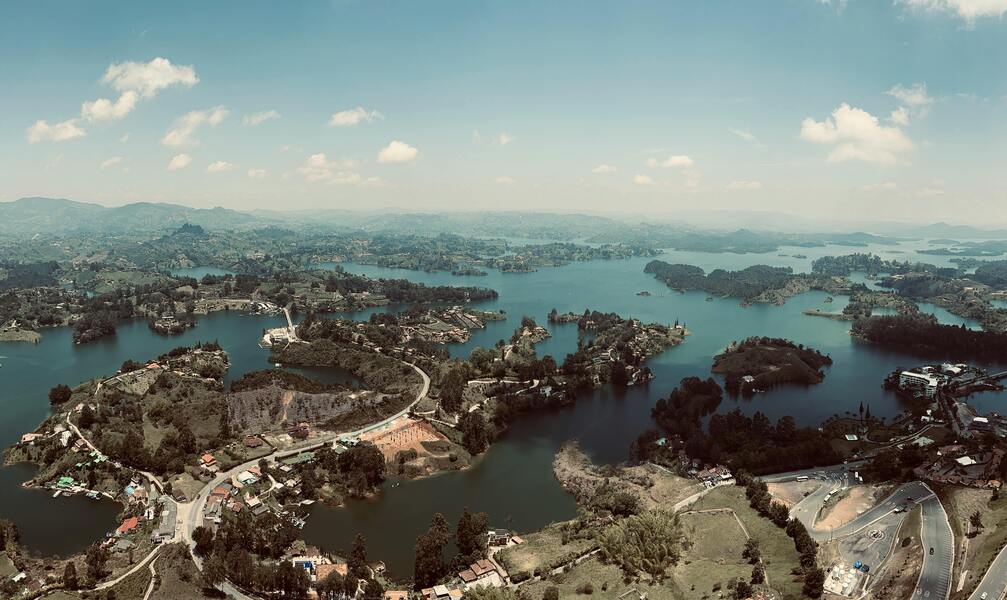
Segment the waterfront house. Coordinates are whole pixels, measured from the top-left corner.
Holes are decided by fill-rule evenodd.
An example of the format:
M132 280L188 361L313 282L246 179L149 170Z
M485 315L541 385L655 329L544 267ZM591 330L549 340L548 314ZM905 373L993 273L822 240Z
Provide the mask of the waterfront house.
M139 518L134 516L126 519L122 523L119 527L115 532L117 536L122 536L127 534L136 528L139 524Z

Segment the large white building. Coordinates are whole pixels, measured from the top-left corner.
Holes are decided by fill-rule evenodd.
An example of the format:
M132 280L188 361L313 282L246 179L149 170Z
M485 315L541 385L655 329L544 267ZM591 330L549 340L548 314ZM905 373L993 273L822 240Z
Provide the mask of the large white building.
M899 382L900 389L922 395L926 398L932 398L936 395L941 379L934 375L927 373L921 373L909 371L904 371L900 373Z

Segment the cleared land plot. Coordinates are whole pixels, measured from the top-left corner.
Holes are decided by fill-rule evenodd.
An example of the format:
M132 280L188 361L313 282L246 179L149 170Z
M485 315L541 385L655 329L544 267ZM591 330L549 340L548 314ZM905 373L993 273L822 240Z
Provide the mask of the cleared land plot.
M666 583L661 586L655 586L633 583L624 583L622 570L617 566L603 563L596 559L590 559L578 565L566 573L554 576L549 580L536 582L522 587L533 598L541 598L547 588L555 585L559 590L560 599L581 599L594 597L609 599L618 598L627 592L634 590L646 595L647 600L682 600L686 598L676 585ZM592 588L592 595L578 594L577 589L589 584ZM625 599L637 599L639 595L628 594Z
M361 440L372 442L384 456L386 461L390 462L394 460L398 452L412 449L421 455L427 453L423 442L440 442L448 439L426 422L408 417L400 417L392 422L386 427L366 433L361 436Z
M734 511L751 537L758 539L768 578L773 588L781 592L784 598L800 598L802 594L802 582L795 580L792 570L799 565L799 557L792 540L785 531L757 513L749 505L743 488L736 486L722 486L712 490L693 505L694 511L721 508L729 508Z
M10 558L6 552L0 552L0 577L5 578L9 578L19 573Z
M878 497L878 489L872 486L855 486L843 491L839 500L832 501L824 507L816 524L817 528L821 530L839 527L851 521L874 506Z
M728 581L733 578L750 580L753 567L742 556L747 536L732 512L726 511L688 513L681 515L681 521L690 543L690 547L679 564L674 570L674 579L683 592L685 598L701 598L708 594L715 594L713 588L726 589Z
M592 541L579 539L569 540L565 545L563 541L562 524L557 523L546 526L543 530L522 537L526 543L509 547L498 552L495 557L512 575L521 572L534 573L536 569L545 568L568 556L579 556L589 551L592 546Z
M781 502L790 508L803 500L805 496L813 492L823 485L823 482L818 480L810 480L802 482L791 482L767 483L768 490L775 500Z

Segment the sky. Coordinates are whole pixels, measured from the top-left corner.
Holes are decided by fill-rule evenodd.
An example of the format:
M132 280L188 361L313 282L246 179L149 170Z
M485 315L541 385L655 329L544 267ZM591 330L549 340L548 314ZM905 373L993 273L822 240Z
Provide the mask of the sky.
M239 209L392 208L401 210L506 209L673 215L683 209L776 211L823 219L866 217L912 221L1004 223L1007 155L1007 0L802 0L705 2L552 0L548 2L456 0L114 3L11 0L0 5L0 201L27 196L61 197L110 205L144 201Z

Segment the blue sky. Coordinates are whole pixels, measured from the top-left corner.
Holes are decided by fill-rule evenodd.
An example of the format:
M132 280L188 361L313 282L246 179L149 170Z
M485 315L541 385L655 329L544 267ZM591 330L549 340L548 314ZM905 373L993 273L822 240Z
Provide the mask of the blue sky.
M694 208L773 210L823 217L871 215L912 220L1003 221L1006 98L1007 0L647 2L513 1L68 3L35 0L0 4L0 200L32 195L58 196L112 205L142 200L237 208L502 208L671 213Z

